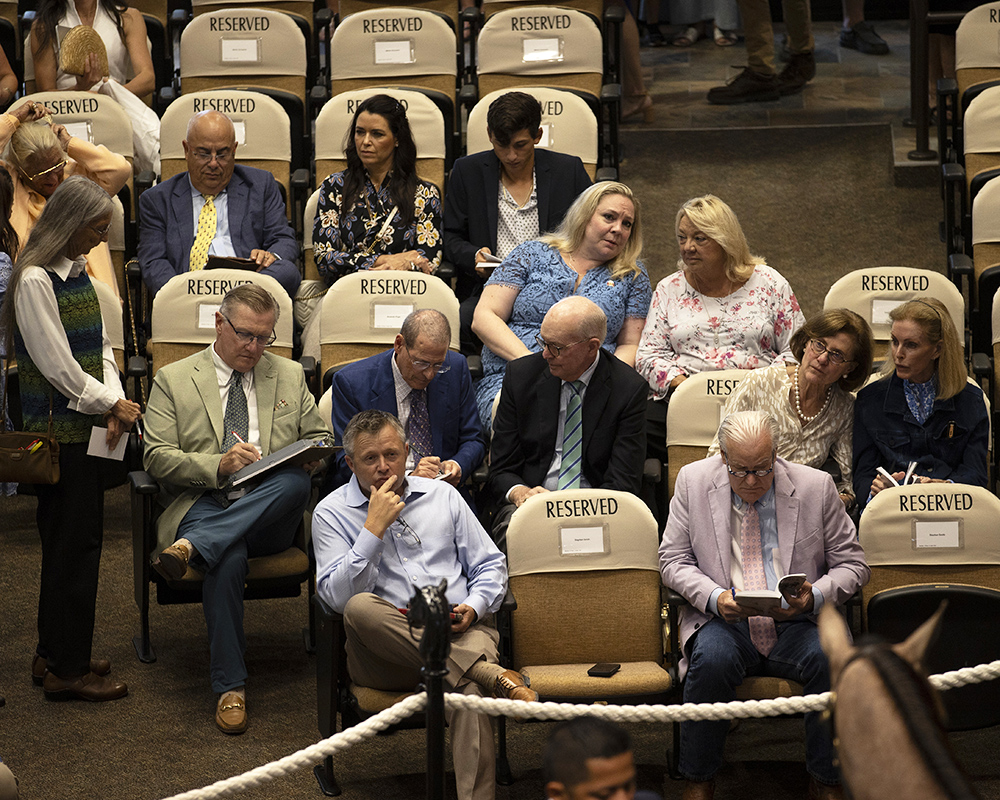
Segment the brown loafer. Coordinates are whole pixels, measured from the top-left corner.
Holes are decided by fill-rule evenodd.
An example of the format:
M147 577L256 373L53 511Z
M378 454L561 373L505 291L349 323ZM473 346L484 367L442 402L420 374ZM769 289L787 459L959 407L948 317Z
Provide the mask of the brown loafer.
M682 800L711 800L714 796L715 780L703 781L696 781L686 780L682 795Z
M33 658L31 668L32 680L35 686L42 686L44 677L47 671L47 660L36 653ZM90 661L90 671L99 676L104 676L110 673L111 669L111 662L107 659L92 659Z
M127 686L124 682L90 672L83 676L70 679L63 679L51 672L47 672L43 679L43 688L46 699L58 701L76 699L80 699L96 702L115 700L126 696L128 692Z
M513 670L506 670L497 678L493 693L495 697L523 701L538 701L539 697L538 693L528 687L528 682L521 673Z
M244 698L236 692L225 692L219 697L215 718L216 725L222 732L232 735L242 734L247 728L248 720Z
M152 566L167 580L176 581L182 579L187 570L190 552L186 546L176 543L163 550Z

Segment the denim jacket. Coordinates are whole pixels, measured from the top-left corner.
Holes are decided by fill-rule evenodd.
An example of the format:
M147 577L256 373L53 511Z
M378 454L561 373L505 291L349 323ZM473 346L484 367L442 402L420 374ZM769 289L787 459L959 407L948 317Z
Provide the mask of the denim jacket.
M861 507L866 503L878 465L893 473L906 470L910 461L917 461L916 475L981 486L987 486L987 461L989 422L983 393L979 387L969 383L957 396L944 400L936 400L930 416L922 426L911 413L904 394L903 381L894 374L865 387L858 394L854 409L853 454L853 478L856 497Z

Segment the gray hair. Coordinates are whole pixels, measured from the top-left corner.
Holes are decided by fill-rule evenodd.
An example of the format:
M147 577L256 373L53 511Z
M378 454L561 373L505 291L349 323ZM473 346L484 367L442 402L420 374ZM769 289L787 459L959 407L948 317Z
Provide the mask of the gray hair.
M8 344L7 352L11 354L12 339L16 320L14 308L17 291L22 274L27 267L36 266L46 269L63 256L70 238L81 228L111 214L114 209L113 200L105 190L89 179L81 176L71 176L62 182L48 199L23 249L20 253L10 275L7 292L0 315L0 327Z
M45 119L27 123L22 123L14 132L9 141L5 155L5 159L21 172L21 177L26 180L28 173L26 166L27 160L36 154L53 151L63 154L63 149L58 138L52 129L50 116Z
M405 319L400 330L402 336L407 347L413 347L418 336L423 335L434 345L449 345L451 340L451 329L450 324L446 316L436 309L420 309L410 313Z
M357 413L347 425L342 437L342 444L345 454L353 460L354 456L357 437L364 435L375 436L387 426L391 427L402 443L406 441L405 433L401 424L395 416L386 412L374 408Z
M729 413L722 422L718 431L718 438L721 451L726 454L732 445L740 445L749 446L762 440L767 436L770 440L773 450L776 445L778 432L777 423L769 414L761 410L752 410Z
M558 313L562 312L571 316L575 322L577 334L585 339L596 338L603 344L607 335L607 318L601 307L588 298L578 295L574 295L562 299L552 305L546 315L554 312Z
M253 313L259 315L273 312L275 325L280 317L280 307L276 300L266 289L259 285L251 282L247 282L236 286L228 291L220 305L219 312L224 316L229 317L234 305L241 305L246 307Z

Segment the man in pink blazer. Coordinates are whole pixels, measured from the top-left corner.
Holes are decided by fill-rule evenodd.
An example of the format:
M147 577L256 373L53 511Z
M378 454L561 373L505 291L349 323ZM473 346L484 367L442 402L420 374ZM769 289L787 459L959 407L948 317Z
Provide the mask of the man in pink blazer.
M746 676L764 675L788 678L802 683L807 694L829 690L828 664L819 644L815 616L825 602L840 606L866 583L870 575L861 546L829 474L775 457L775 422L763 411L730 413L718 431L722 454L684 467L679 473L659 554L663 583L684 596L690 605L681 609L680 630L685 702L724 702L734 700L736 688ZM684 799L713 798L715 774L721 765L729 722L682 722L680 770L687 780ZM841 797L830 734L816 713L805 714L807 769L811 777L810 797ZM736 602L734 593L747 589L775 589L782 576L803 572L807 577L797 594L788 595L765 616Z

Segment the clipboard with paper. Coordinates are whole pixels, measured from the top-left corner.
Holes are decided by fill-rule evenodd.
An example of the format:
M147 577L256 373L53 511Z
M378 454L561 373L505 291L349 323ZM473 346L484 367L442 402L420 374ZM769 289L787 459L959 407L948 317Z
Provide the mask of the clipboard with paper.
M332 444L332 438L323 438L299 440L241 469L234 474L230 485L234 488L239 488L251 480L262 477L276 469L302 465L328 457L341 448Z

